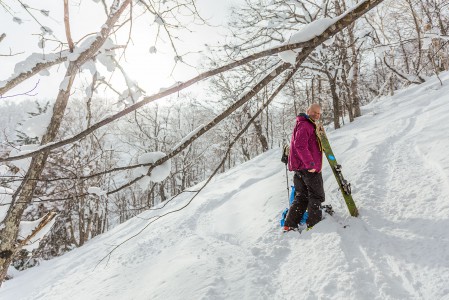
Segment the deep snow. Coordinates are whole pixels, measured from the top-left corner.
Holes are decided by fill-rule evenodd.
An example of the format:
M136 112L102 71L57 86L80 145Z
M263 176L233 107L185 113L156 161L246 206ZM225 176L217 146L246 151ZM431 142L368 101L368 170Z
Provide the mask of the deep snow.
M280 161L280 148L270 151L219 176L183 211L167 215L115 250L107 261L99 262L115 245L136 234L148 223L150 218L185 205L192 195L186 192L159 210L147 211L65 255L18 274L0 288L0 299L285 299L449 299L449 157L446 153L449 146L449 77L448 73L442 75L444 87L434 78L421 85L408 88L393 96L376 100L364 108L362 117L338 130L327 133L346 178L352 183L354 199L360 211L360 218L350 218L327 162L323 171L327 201L333 205L336 215L321 222L311 230L300 235L295 232L281 234L278 220L288 201L284 166Z

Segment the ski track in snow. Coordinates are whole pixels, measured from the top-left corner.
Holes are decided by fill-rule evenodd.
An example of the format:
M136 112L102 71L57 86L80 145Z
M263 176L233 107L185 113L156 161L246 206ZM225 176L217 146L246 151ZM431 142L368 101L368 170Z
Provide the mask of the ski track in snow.
M65 255L20 273L0 289L0 299L278 299L449 299L449 234L449 159L444 150L449 147L449 125L446 120L449 115L449 73L442 75L445 85L441 88L437 79L398 92L395 96L378 100L363 108L366 114L340 129L328 132L329 138L344 175L352 184L354 198L360 212L360 218L350 218L334 178L326 162L323 172L327 202L332 204L336 213L300 235L296 232L280 233L279 216L288 203L284 166L280 161L280 149L270 151L215 178L186 209L162 218L113 252L108 261L95 266L116 245L134 235L156 216L183 207L193 195L186 192L169 203L164 209L145 212ZM188 190L196 190L200 184ZM289 173L290 185L293 176Z
M449 249L449 242L446 229L449 225L447 218L449 191L447 183L447 172L439 168L439 176L435 176L435 169L415 150L422 145L421 138L427 134L431 135L439 123L433 124L429 114L424 114L422 110L430 105L429 94L408 102L407 106L415 107L402 113L396 109L383 112L387 115L381 120L388 123L388 127L379 125L378 129L370 132L370 139L375 136L379 136L383 139L375 141L376 145L370 145L371 153L364 168L356 177L361 179L357 185L370 187L371 193L354 197L365 200L357 203L363 207L362 219L369 224L369 235L356 241L360 246L359 259L363 259L368 268L374 273L370 277L379 291L373 294L380 299L390 298L397 299L427 299L431 295L437 298L447 296L449 289L428 291L429 287L416 280L416 277L424 277L424 281L443 286L449 279L447 273L441 277L438 262L442 257L449 257L445 252ZM443 217L440 225L434 217ZM422 270L431 265L435 269ZM404 96L408 98L415 96L408 94Z

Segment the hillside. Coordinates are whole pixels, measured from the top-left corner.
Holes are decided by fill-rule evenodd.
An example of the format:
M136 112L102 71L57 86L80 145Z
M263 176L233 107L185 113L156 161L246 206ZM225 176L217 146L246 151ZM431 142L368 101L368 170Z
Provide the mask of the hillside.
M449 145L449 74L442 74L443 87L436 78L429 79L427 83L397 92L395 96L377 99L363 109L363 116L328 135L346 177L353 185L353 195L360 212L360 218L350 218L327 164L323 170L327 203L332 204L336 213L334 217L325 219L311 230L300 235L294 231L282 235L278 220L287 203L285 169L280 160L280 149L272 150L219 176L185 209L162 218L115 250L108 258L99 263L116 245L137 234L153 217L184 206L192 195L186 192L159 210L147 211L65 255L18 274L0 288L0 299L223 299L449 299L449 166L449 157L445 152Z

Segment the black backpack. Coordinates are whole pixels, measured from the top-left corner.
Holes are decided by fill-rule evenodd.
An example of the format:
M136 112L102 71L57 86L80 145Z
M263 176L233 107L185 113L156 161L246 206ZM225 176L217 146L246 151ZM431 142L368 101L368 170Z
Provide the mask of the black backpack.
M282 162L285 164L289 163L288 162L289 150L289 145L285 145L283 148L282 154L281 161Z

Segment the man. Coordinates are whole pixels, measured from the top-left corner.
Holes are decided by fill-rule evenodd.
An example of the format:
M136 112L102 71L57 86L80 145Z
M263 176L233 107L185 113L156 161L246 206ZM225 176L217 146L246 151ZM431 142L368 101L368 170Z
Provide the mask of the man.
M308 210L307 228L311 228L322 219L322 213L320 207L321 203L325 201L325 196L321 171L322 167L322 149L321 144L316 132L316 121L320 120L321 112L321 106L315 103L309 107L306 114L302 113L296 117L296 123L291 140L290 149L288 160L288 169L295 172L293 179L296 193L295 198L288 212L284 225L284 231L292 230L297 228L306 210Z

